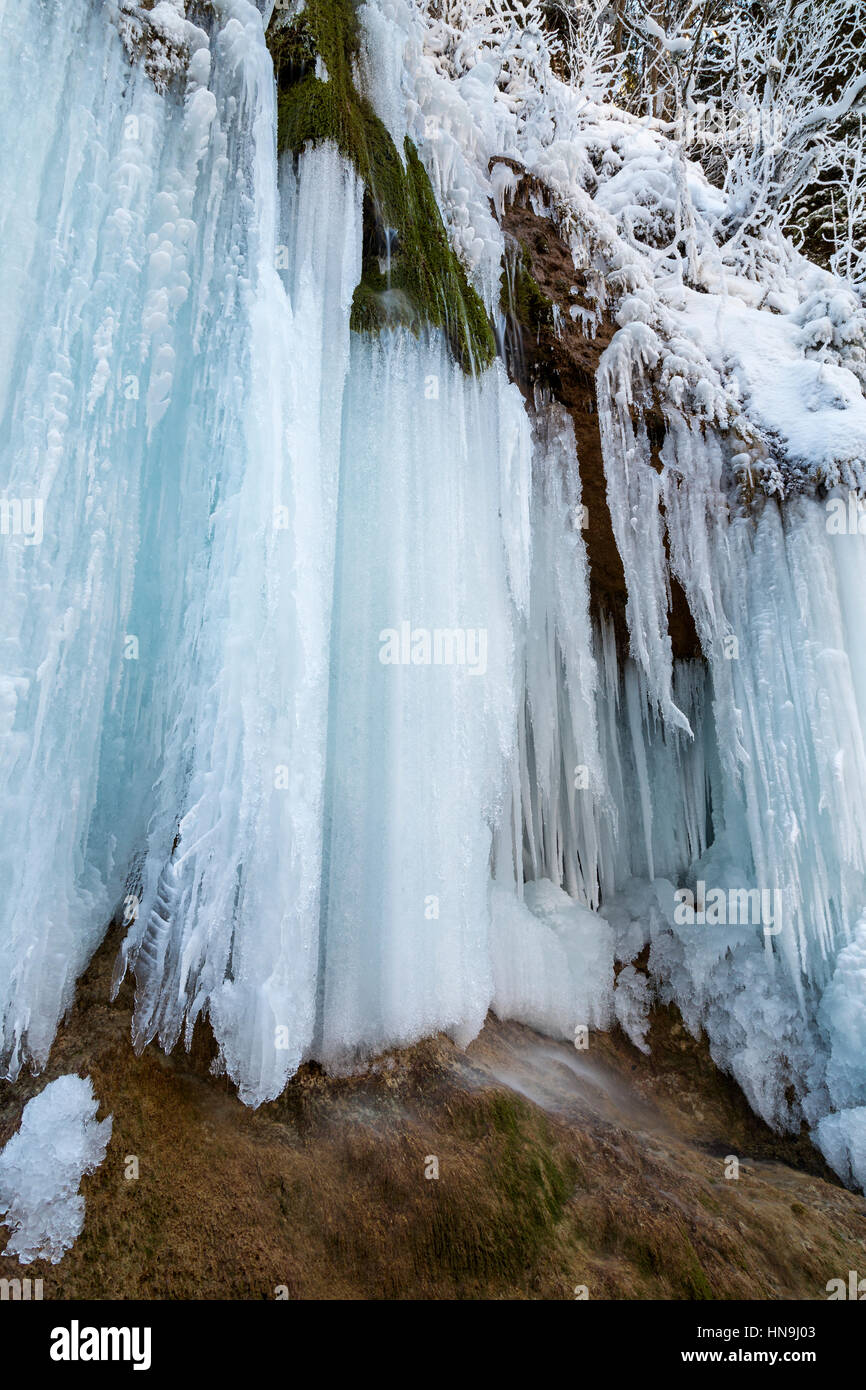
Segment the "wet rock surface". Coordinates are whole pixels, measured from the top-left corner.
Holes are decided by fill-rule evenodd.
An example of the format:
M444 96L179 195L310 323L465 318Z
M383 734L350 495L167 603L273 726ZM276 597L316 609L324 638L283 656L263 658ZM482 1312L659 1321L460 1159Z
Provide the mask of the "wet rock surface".
M58 1034L45 1076L0 1085L0 1143L14 1131L26 1100L56 1075L76 1070L91 1075L103 1114L114 1113L114 1129L106 1161L82 1186L87 1206L84 1232L59 1265L1 1259L2 1275L44 1279L44 1298L272 1299L279 1294L293 1298L571 1298L584 1286L590 1298L826 1298L826 1282L862 1265L866 1202L836 1183L807 1139L776 1136L752 1114L736 1086L713 1066L705 1046L690 1039L673 1009L655 1012L648 1059L619 1034L593 1034L585 1053L492 1017L465 1053L443 1036L378 1059L361 1075L328 1078L317 1066L304 1066L280 1099L254 1112L240 1104L225 1078L211 1074L212 1040L200 1027L191 1051L166 1056L152 1044L137 1058L130 1045L131 986L127 981L113 1004L108 997L117 933L113 932L80 982L76 1004ZM734 1156L740 1177L727 1178Z

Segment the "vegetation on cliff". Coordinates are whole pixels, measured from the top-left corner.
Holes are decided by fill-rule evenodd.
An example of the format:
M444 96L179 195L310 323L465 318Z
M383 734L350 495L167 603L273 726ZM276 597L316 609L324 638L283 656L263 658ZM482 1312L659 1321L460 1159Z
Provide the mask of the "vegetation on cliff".
M374 332L399 322L417 332L426 324L444 331L463 370L481 371L494 358L494 337L482 303L448 241L430 181L413 143L406 139L403 158L368 100L356 88L353 73L359 50L358 22L350 0L310 0L300 16L272 25L267 36L278 83L278 149L298 153L308 144L331 139L354 165L365 186L363 273L354 297L351 320L353 330Z

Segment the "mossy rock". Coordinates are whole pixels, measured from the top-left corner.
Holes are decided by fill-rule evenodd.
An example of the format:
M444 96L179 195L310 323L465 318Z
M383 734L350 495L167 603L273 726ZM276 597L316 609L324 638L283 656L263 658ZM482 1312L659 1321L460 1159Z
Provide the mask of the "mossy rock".
M482 371L495 356L494 336L480 297L470 285L464 269L450 245L426 170L411 140L406 139L403 158L370 104L354 86L353 67L359 52L358 22L351 0L308 0L301 16L271 25L268 35L278 86L278 148L298 154L306 145L331 140L354 165L365 186L362 277L352 301L351 327L358 332L373 332L398 324L418 332L426 325L444 330L455 356L465 371ZM317 58L324 64L325 73L317 77Z
M537 337L544 330L552 330L554 326L553 302L542 290L531 271L531 258L527 249L522 243L518 243L518 253L515 259L513 271L513 283L509 294L508 276L504 269L501 278L501 307L505 313L513 315L525 331L529 331Z

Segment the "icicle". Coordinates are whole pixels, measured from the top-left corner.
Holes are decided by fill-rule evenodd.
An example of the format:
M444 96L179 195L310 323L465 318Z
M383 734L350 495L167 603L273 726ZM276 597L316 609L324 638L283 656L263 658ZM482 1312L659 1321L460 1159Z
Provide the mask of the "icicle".
M573 428L567 413L559 406L543 405L536 416L533 469L531 597L526 634L525 721L521 742L521 775L531 878L546 877L565 883L571 893L588 906L598 907L600 870L599 820L610 814L598 746L596 699L596 672L589 615L588 571L583 533L584 515Z
M480 1028L491 999L488 890L492 832L504 809L502 792L516 731L515 635L528 595L530 433L519 396L496 368L479 381L465 378L438 338L424 345L408 334L389 334L376 341L354 340L346 398L331 688L326 880L323 908L320 1018L312 1054L331 1064L347 1064L355 1055L443 1029L466 1041Z
M599 416L609 506L614 533L622 560L628 589L627 615L633 656L645 672L649 691L670 724L691 734L687 718L672 700L672 652L668 626L670 588L664 544L664 525L660 510L661 478L653 464L646 426L642 419L633 425L634 378L643 384L642 372L658 358L658 342L644 323L634 322L621 329L602 357L597 376Z
M220 203L223 171L206 154L215 116L214 96L208 90L208 35L194 28L187 70L177 80L184 95L172 118L143 66L131 71L118 31L109 21L115 9L23 1L3 16L1 123L21 131L20 110L28 109L24 148L0 170L3 215L5 328L0 353L5 498L38 507L39 537L3 537L2 698L4 728L0 838L4 891L0 914L2 1057L13 1076L26 1055L43 1065L60 1012L69 1004L74 981L100 939L120 885L113 853L143 809L129 783L113 789L123 816L93 823L100 766L121 736L115 726L106 743L104 725L110 709L135 700L136 671L154 657L128 619L144 514L148 463L147 430L155 437L177 387L178 345L187 341L195 225L191 217L196 196ZM206 297L210 284L206 265L201 292Z
M166 694L180 702L164 716L171 732L160 781L160 803L145 865L140 921L126 947L136 958L138 992L135 1027L139 1045L156 1034L170 1048L184 1023L188 1041L198 1014L207 1010L228 1071L244 1099L257 1103L280 1093L308 1046L313 1030L318 962L318 908L321 868L327 672L340 436L341 374L348 366L348 309L360 271L361 191L355 174L332 145L302 155L297 179L289 165L284 171L284 232L291 247L291 314L273 265L276 236L267 91L259 91L262 136L252 198L261 215L256 230L257 277L249 286L251 394L239 421L237 481L224 473L210 528L219 566L212 566L196 625L186 613L188 656L169 671Z

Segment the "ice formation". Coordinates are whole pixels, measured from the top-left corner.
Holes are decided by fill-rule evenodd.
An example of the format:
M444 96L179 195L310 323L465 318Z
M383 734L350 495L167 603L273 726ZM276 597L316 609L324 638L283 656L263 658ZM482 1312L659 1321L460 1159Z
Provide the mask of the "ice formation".
M11 1232L3 1253L25 1264L41 1257L56 1264L79 1237L84 1224L85 1202L78 1189L83 1175L95 1172L104 1159L112 1128L112 1117L96 1122L97 1104L90 1079L71 1074L53 1080L25 1106L19 1128L0 1153L0 1217Z
M16 2L0 11L0 128L17 153L0 164L0 407L4 468L0 824L0 1051L8 1074L45 1063L58 1019L118 903L129 927L116 972L136 972L135 1042L172 1045L208 1016L226 1069L251 1105L276 1096L305 1057L337 1067L442 1029L466 1042L491 1008L563 1037L616 1021L644 1049L651 999L674 1000L771 1125L809 1124L839 1174L862 1185L866 1171L866 990L862 918L866 904L866 665L861 644L866 533L855 498L866 466L866 316L856 292L792 250L720 238L721 195L660 131L558 78L534 6L365 2L353 77L399 152L416 145L455 250L490 317L501 329L502 213L527 170L537 217L550 219L589 287L588 333L607 315L617 326L596 382L608 501L628 588L628 653L604 614L591 614L575 432L565 409L542 396L526 403L499 360L477 375L460 370L441 331L351 332L351 304L362 266L365 190L358 168L330 138L276 155L277 97L266 39L270 0ZM686 593L703 658L675 660L668 632L672 574ZM676 920L677 891L714 893L699 925ZM780 922L761 915L763 892L782 903ZM660 450L647 429L651 408L664 420Z

